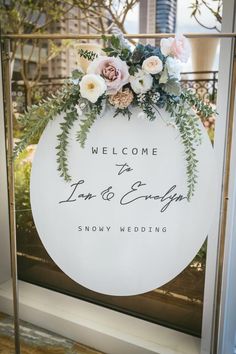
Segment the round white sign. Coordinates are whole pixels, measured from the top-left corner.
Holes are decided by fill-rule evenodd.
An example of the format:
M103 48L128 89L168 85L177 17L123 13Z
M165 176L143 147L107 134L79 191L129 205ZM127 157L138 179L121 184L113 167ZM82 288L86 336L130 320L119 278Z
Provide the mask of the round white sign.
M113 111L107 111L102 118L97 119L88 135L85 148L81 148L75 137L80 123L76 122L71 132L68 153L68 163L72 181L67 183L58 175L56 159L57 134L61 131L59 125L64 117L58 117L48 125L41 138L34 158L31 176L31 205L36 228L47 251L56 264L71 278L82 285L97 292L112 295L132 295L147 292L163 285L179 274L189 263L197 253L208 233L215 203L216 187L214 156L210 141L202 126L203 142L197 147L198 175L196 191L190 202L187 201L186 166L184 148L177 129L163 122L168 119L168 113L163 110L154 122L138 115L139 111L136 107L130 120L120 115L113 119Z

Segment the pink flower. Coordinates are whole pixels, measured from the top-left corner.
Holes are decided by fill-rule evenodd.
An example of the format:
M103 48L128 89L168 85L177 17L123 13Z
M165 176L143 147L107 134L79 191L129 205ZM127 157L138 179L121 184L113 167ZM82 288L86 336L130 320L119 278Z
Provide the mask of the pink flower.
M167 56L169 55L174 57L182 62L186 63L188 61L190 54L190 45L187 39L182 35L177 35L173 38L162 39L160 43L161 51L163 55Z
M178 59L182 62L185 63L188 61L190 54L190 45L187 39L187 38L182 35L176 35L171 47L172 51L172 55Z
M117 93L124 85L128 83L129 75L128 68L127 64L118 57L113 57L101 56L97 58L92 62L88 65L87 73L92 74L97 74L103 77L106 83L107 87L107 94L111 95Z

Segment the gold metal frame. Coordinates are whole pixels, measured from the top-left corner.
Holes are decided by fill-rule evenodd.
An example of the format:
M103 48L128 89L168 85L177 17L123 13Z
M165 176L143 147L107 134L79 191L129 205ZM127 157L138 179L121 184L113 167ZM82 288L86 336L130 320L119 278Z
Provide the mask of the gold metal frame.
M15 34L3 35L2 38L11 39L79 39L101 39L101 34L91 34L85 35L73 34L69 33L67 34ZM232 38L236 37L236 33L184 33L183 35L188 38ZM173 33L154 33L152 34L125 34L124 37L130 39L153 39L173 37L176 35ZM106 34L108 38L112 36L111 34Z
M10 235L11 257L12 280L13 288L14 325L15 337L15 350L16 354L20 354L20 343L19 320L19 301L18 290L17 267L16 240L15 204L14 181L14 164L12 159L13 145L13 123L12 106L10 64L10 40L17 40L40 39L48 39L52 40L59 39L74 39L78 40L87 39L102 39L100 34L85 35L73 34L68 34L11 34L2 36L3 42L3 68L5 80L4 94L5 112L5 118L7 129L7 133L8 147L7 151L8 159L8 176L10 223ZM229 177L229 165L231 152L230 148L231 146L232 134L228 128L227 142L229 142L226 154L226 166L224 172L224 184L225 186L222 199L223 201L221 223L221 248L219 254L222 253L224 242L225 224L227 208L227 189ZM184 35L188 38L227 38L236 39L236 33L185 33ZM174 34L153 33L155 34L127 34L123 37L133 39L152 39L165 38L175 36ZM222 264L218 263L218 284L220 284L220 277L222 273ZM229 122L229 127L232 126L233 117L232 106L230 107ZM217 299L216 303L218 306L220 297L220 290L218 285ZM217 327L216 325L215 334L215 339L217 336ZM216 310L215 317L217 320L218 314ZM233 95L233 90L231 87L231 95ZM109 33L106 37L112 37Z
M13 147L13 122L12 105L11 82L10 47L10 40L7 38L4 42L3 51L3 74L6 80L5 83L3 95L4 95L5 113L5 120L7 128L7 165L8 187L9 210L10 234L10 243L11 251L10 249L11 265L12 284L13 292L13 305L14 317L15 349L16 354L20 354L20 344L19 321L19 301L18 290L17 267L17 259L16 236L15 202L14 175L14 163L12 159Z

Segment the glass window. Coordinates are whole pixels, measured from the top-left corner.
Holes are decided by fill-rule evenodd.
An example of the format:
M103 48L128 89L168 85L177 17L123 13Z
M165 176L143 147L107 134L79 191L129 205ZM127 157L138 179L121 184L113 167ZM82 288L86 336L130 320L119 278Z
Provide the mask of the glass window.
M201 329L204 289L205 268L206 262L207 242L204 243L198 253L185 270L174 279L160 288L142 295L121 297L102 295L89 290L75 283L60 270L48 255L39 238L32 217L29 195L29 185L31 164L38 139L35 139L24 153L16 160L15 169L16 210L17 230L17 247L19 279L51 289L135 316L197 336L201 335ZM205 43L208 48L212 44L212 56L207 68L205 62L197 61L194 50L199 44L196 40L192 45L195 61L191 62L182 75L182 86L191 89L204 99L210 101L214 106L217 93L217 62L218 44L208 39ZM14 133L17 140L23 133L17 123L17 115L22 112L25 106L26 88L20 80L14 80L14 100L15 128ZM170 21L168 22L169 28L164 27L164 31L173 32L177 21L177 28L182 32L187 32L189 18L187 16L180 21L177 14L184 13L184 8L188 9L189 1L179 1L178 10L175 6L169 8ZM54 92L60 85L52 80L50 82L50 87L45 80L40 86L35 86L31 91L32 103L36 102ZM152 32L149 27L161 28L164 18L158 16L158 7L155 12L148 5L142 13L150 12L149 16L155 16L146 23L142 22L142 32ZM215 117L210 117L204 124L212 141L214 140L214 127ZM59 69L67 70L58 66L58 74L55 67L54 78L60 77ZM141 2L140 6L144 6L150 2ZM195 31L198 32L198 27L194 26ZM133 26L131 19L129 26ZM204 43L200 43L202 48ZM199 54L201 57L202 49Z

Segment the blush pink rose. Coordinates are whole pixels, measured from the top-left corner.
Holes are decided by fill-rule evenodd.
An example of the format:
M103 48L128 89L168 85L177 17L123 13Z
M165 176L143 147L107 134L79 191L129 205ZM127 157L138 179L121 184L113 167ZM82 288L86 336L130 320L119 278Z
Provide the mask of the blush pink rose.
M107 95L116 94L124 85L128 83L129 79L129 75L128 68L127 64L118 57L114 57L100 56L90 63L87 70L87 74L95 74L99 75L104 78L107 86Z
M185 36L181 35L177 35L173 38L162 39L160 43L161 51L163 55L167 56L169 55L174 57L184 63L188 61L190 54L190 46L189 42Z
M182 35L176 35L173 42L172 41L171 51L173 56L178 59L182 62L185 63L188 61L190 54L190 45L188 39Z

